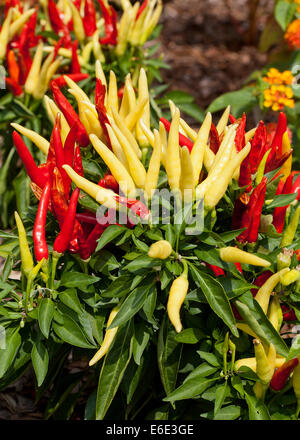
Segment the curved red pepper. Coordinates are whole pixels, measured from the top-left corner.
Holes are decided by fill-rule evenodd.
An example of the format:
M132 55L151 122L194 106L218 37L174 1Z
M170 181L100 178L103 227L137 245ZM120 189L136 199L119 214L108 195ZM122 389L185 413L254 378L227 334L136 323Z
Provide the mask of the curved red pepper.
M69 77L71 79L76 83L88 78L89 78L89 74L81 73L69 73L71 74L62 75L58 77L51 81L51 86L54 81L58 87L61 88L66 86L67 84L65 78L65 76Z
M78 42L77 40L72 43L72 55L71 70L72 74L76 74L81 73L81 67L79 62L77 50L78 48Z
M92 36L97 29L96 22L96 13L94 5L93 0L85 0L84 14L83 23L85 31L86 36Z
M285 385L289 377L293 370L297 367L298 363L299 363L298 358L295 358L291 360L286 362L274 372L270 383L270 387L275 391L280 391Z
M210 133L209 144L210 148L214 153L215 155L218 151L220 146L220 138L216 127L213 123L211 124Z
M77 140L80 146L85 147L89 144L89 137L84 126L81 122L77 114L67 99L62 93L60 89L54 81L51 85L52 88L54 100L64 115L70 127L75 123L76 123L78 131L77 132Z
M13 141L17 151L24 165L26 171L31 180L40 188L44 188L45 185L49 178L49 170L45 167L39 168L36 164L33 158L26 145L19 134L15 130L13 133Z

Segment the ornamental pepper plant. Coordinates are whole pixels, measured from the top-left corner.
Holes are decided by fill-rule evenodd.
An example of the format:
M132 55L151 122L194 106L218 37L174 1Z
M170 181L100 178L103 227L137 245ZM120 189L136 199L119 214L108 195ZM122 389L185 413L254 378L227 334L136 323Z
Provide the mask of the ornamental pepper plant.
M254 127L248 127L248 114L236 119L229 105L218 119L207 112L200 127L190 126L174 101L169 100L169 118L163 117L154 124L151 116L149 87L145 70L140 68L135 88L132 78L127 75L123 95L118 95L114 73L107 80L99 60L96 64L96 86L90 95L68 76L63 77L70 89L62 90L53 82L45 103L52 124L50 137L35 136L16 123L12 127L14 144L30 180L31 189L37 204L15 214L16 227L10 232L1 232L0 253L5 259L1 280L0 329L0 390L4 389L32 366L36 377L36 401L48 396L44 414L45 419L70 419L76 407L81 409L82 418L102 420L168 419L297 420L299 416L299 334L289 338L291 327L298 324L300 315L299 220L299 172L293 169L294 148L285 113L281 111L272 129L262 120ZM26 144L26 138L32 139L36 148L45 148L45 160L38 164ZM83 368L70 374L66 363L71 360L81 360ZM10 277L13 270L21 273L18 279Z

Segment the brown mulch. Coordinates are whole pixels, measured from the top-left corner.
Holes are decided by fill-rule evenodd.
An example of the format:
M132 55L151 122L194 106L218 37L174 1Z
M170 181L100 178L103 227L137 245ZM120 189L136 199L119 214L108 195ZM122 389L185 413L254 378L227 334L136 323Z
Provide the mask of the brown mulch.
M163 79L170 84L170 88L183 90L194 96L198 105L205 108L220 94L240 88L245 80L253 71L262 67L266 62L266 55L262 54L257 51L256 45L267 18L271 12L273 2L269 0L260 0L257 13L252 41L248 42L250 38L249 34L250 30L248 4L255 0L171 0L166 2L162 18L163 30L160 38L165 61L170 65L172 69L163 71Z

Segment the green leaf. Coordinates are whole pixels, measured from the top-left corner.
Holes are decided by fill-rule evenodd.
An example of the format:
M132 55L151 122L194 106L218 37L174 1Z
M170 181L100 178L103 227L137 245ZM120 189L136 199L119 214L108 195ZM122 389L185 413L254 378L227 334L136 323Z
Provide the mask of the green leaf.
M184 113L189 116L193 118L197 121L201 123L203 122L205 117L205 113L196 103L192 102L193 103L184 103L178 104L179 109Z
M131 343L133 331L133 327L130 320L124 327L119 328L113 344L105 357L101 370L98 385L96 405L96 420L103 420L117 391L131 357Z
M0 378L2 378L8 369L12 364L16 356L21 344L21 337L18 329L6 334L6 338L4 342L4 348L2 343L0 349Z
M197 352L202 359L203 359L211 365L215 367L220 367L220 363L217 357L212 353L207 352L205 351L199 350Z
M56 334L64 341L72 345L83 348L95 348L95 345L88 342L82 330L78 324L71 318L67 315L62 316L63 322L61 325L54 321L53 324L53 328Z
M49 355L47 350L44 344L40 341L37 341L33 346L31 354L32 362L34 370L36 375L38 387L43 383L47 373L48 369L49 359Z
M256 98L253 93L253 87L247 87L240 90L226 93L215 99L210 105L206 111L214 113L221 110L225 108L229 105L231 106L231 113L236 117L241 116L242 112L247 111L257 103Z
M54 305L53 301L49 298L43 298L38 308L38 320L41 331L46 338L48 338L51 324L53 318L54 312Z
M206 417L210 419L217 420L234 420L239 418L241 414L241 407L239 406L233 405L229 405L225 407L219 410L219 411L214 417L212 413L201 414L202 417Z
M97 249L96 247L96 252L100 250L109 243L122 234L126 231L126 229L117 225L110 225L109 227L105 229L98 242Z
M151 258L146 255L142 255L142 256L136 258L127 265L124 269L128 270L130 272L134 273L138 271L148 269L152 267L159 266L161 266L161 260Z
M238 337L238 331L235 325L235 319L228 299L222 285L215 279L209 275L205 273L195 269L194 266L190 266L191 268L192 276L196 284L200 287L208 302L213 311L220 317L229 328L233 334Z
M178 343L176 339L176 332L173 327L170 323L168 318L165 316L161 325L158 338L157 350L158 358L158 364L161 378L164 389L167 395L171 393L175 389L182 350L182 344Z
M196 328L188 328L183 330L178 334L177 334L175 339L179 342L181 343L188 344L195 344L205 337L205 335L200 329Z
M276 20L283 30L285 31L288 25L292 19L297 9L298 4L291 4L284 0L280 0L282 1L277 2L275 7L274 14Z
M68 289L58 295L61 302L79 314L80 314L85 311L84 310L80 301L77 294L76 289Z
M293 341L289 351L288 355L286 359L287 361L295 358L299 356L300 354L300 335L297 335Z
M144 324L145 323L137 323L134 330L133 346L132 348L134 360L137 365L141 365L141 358L145 349L146 348L150 338L150 334L147 328Z
M245 393L246 401L248 406L249 414L249 419L252 420L271 420L271 418L268 409L264 403L255 396L247 393Z
M64 272L61 278L60 285L60 286L64 286L68 288L77 288L83 290L84 290L90 286L90 284L94 284L100 280L100 278L93 275L88 275L84 273L73 271L69 272L68 270L68 272Z
M220 410L223 405L228 392L228 387L227 380L222 384L217 386L216 389L214 409L214 418L217 416Z
M153 282L153 278L151 277L144 282L131 292L121 306L116 316L113 320L109 327L109 329L114 327L118 327L131 319L143 306L145 302Z
M268 209L272 209L276 207L283 207L288 205L294 200L297 198L297 193L293 194L291 194L275 195L271 203L268 205L267 206Z
M167 397L162 400L167 401L174 402L179 400L183 400L190 399L199 395L200 395L215 382L219 378L208 378L194 375L192 378L187 378L184 383L171 393Z

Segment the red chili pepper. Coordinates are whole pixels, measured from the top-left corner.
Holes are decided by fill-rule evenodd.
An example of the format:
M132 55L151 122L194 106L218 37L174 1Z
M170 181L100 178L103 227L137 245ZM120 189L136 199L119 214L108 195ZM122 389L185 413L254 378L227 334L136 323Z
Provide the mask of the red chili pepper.
M77 50L78 48L78 41L74 41L72 45L72 57L71 70L72 74L76 74L81 73L81 67L78 58Z
M84 176L84 174L82 162L81 154L79 146L77 146L75 147L74 160L74 167L73 167L75 172L81 176Z
M52 143L54 147L55 155L55 161L60 173L62 177L65 193L68 198L71 181L69 177L63 167L65 163L65 155L60 133L60 128L61 126L60 121L61 115L58 113L52 133L51 137L50 144Z
M106 124L110 124L109 120L107 116L107 111L105 105L105 101L106 89L105 85L102 84L101 80L97 78L96 80L95 99L95 105L100 123L105 135L109 148L112 149L111 143Z
M44 187L41 198L39 204L33 230L33 236L34 248L35 254L37 261L41 261L44 257L46 261L48 259L49 253L45 235L45 230L48 207L50 199L51 191L51 182L52 181L48 180Z
M278 118L277 126L275 134L270 148L276 152L276 156L281 156L282 150L282 140L283 136L287 129L287 120L286 115L282 112L280 112Z
M66 138L63 149L64 153L64 163L72 167L73 168L74 159L75 145L76 140L77 128L76 124L73 124Z
M281 367L277 368L273 375L270 383L270 387L275 391L280 391L285 385L290 375L299 363L298 358L295 358L291 360L284 363Z
M225 273L223 269L217 266L207 263L205 263L206 266L213 271L214 275L217 277L221 276L225 276Z
M118 36L117 27L117 16L116 12L112 6L106 7L103 0L98 0L101 8L103 17L104 19L105 33L105 37L100 39L100 43L104 45L105 44L116 45L117 43L117 34Z
M98 223L95 214L91 213L77 213L76 215L76 219L81 222L83 223L87 223L92 225L96 225Z
M148 217L150 213L148 209L141 201L134 199L129 199L125 197L120 197L119 195L115 195L114 197L117 202L126 206L134 213L139 216L139 217L144 218Z
M104 187L102 188L107 188L112 190L117 193L119 192L119 187L118 183L114 177L110 174L106 174L103 179L101 179L98 183L98 185Z
M55 82L52 82L51 86L52 88L54 100L64 115L69 125L71 126L76 123L78 131L77 132L77 140L80 146L85 147L89 144L89 137L87 133L85 128L81 122L77 114L65 96L64 96Z
M20 68L19 67L15 54L13 50L9 50L7 56L7 61L8 67L9 77L17 83L19 83Z
M69 206L62 225L61 230L56 239L53 246L53 251L54 251L60 254L64 253L67 249L71 240L73 232L75 221L76 212L78 199L80 192L80 188L75 188L70 199Z
M85 4L84 13L83 23L85 31L86 36L88 36L88 37L93 35L97 28L96 23L96 13L94 5L93 0L85 0Z
M97 242L106 228L104 225L97 223L90 233L86 241L86 244L89 250L90 254L92 254L95 250L97 246Z
M55 33L59 34L63 30L65 25L64 24L62 20L59 12L54 0L48 0L48 12L51 25Z
M265 197L266 191L267 178L264 176L262 180L258 186L254 189L252 193L248 204L242 215L240 228L247 228L236 238L240 242L255 242L257 239L260 220Z
M251 149L249 154L246 159L250 161L251 174L255 174L264 155L269 148L267 145L267 130L263 121L260 122L256 130L253 138L251 141Z
M297 257L297 260L300 261L300 249L297 249L296 251L295 249L295 253Z
M179 134L179 142L180 146L186 146L189 150L190 153L194 145L192 141L185 136L180 133ZM167 120L164 118L160 118L160 123L161 121L164 125L168 133L170 130L171 123Z
M23 94L23 90L21 86L14 80L12 78L6 77L5 76L5 81L8 88L10 89L14 96L19 96Z
M251 192L253 188L251 171L251 167L250 160L246 157L243 161L240 168L239 180L238 182L240 187L246 187L245 190L247 192Z
M210 135L209 144L210 148L214 153L215 155L218 151L220 146L220 138L216 127L213 123L211 124Z
M231 114L229 115L229 119L231 123L232 124L233 124L238 120Z
M239 123L239 126L237 127L235 139L235 144L237 152L241 151L242 149L245 145L245 134L246 120L246 116L244 112L243 115Z
M298 201L300 198L300 174L299 174L296 179L293 183L291 191L291 193L298 193L297 198Z
M282 233L284 227L285 221L286 212L289 205L288 203L288 205L281 207L277 207L274 209L273 218L273 224L276 229L278 233ZM276 192L276 195L282 194L292 194L292 186L293 176L291 173L286 180L284 184L282 190L280 185L279 184Z
M81 73L69 73L71 74L62 75L58 77L51 81L51 85L54 81L58 87L61 88L66 86L67 85L66 81L64 77L66 76L73 80L76 83L86 79L89 78L90 75L89 74Z
M77 238L78 240L78 245L79 249L78 250L80 258L84 261L88 260L90 258L91 254L91 252L84 237L83 232L82 232L80 233L79 233Z
M149 1L150 0L144 0L144 1L141 5L138 11L136 16L135 21L137 21L140 16L147 6Z
M40 168L37 166L33 158L26 145L19 134L15 130L13 133L13 141L17 151L24 165L26 171L31 180L40 188L44 188L45 185L49 178L49 171L46 167Z

